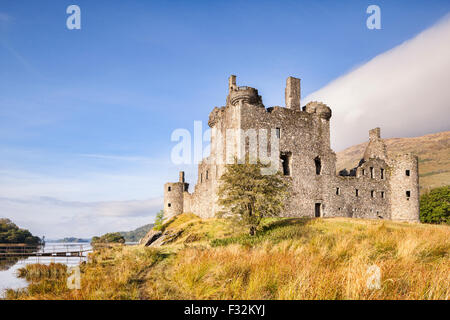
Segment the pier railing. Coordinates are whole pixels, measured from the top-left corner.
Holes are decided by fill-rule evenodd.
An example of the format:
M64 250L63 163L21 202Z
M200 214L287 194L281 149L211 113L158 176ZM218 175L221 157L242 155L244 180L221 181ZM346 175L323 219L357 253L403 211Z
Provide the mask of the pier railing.
M19 244L0 244L0 257L7 257L18 256L27 257L31 256L54 257L77 257L84 256L84 253L92 251L91 245L85 244L74 245L72 244L47 244L44 246L39 245Z

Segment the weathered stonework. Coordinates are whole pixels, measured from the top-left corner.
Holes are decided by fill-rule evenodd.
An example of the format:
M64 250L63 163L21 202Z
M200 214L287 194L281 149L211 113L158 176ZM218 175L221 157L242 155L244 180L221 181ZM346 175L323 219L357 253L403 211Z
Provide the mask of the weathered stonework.
M336 173L336 155L330 147L330 121L332 113L329 107L319 102L310 102L300 109L300 79L289 77L286 84L285 97L285 108L277 106L266 109L256 89L249 87L237 87L235 75L229 78L229 93L224 107L214 108L209 117L208 125L214 130L211 139L211 154L198 165L198 180L193 193L189 193L183 175L179 182L165 184L164 201L164 210L167 217L186 212L192 212L204 218L212 217L221 209L217 203L218 198L217 194L220 176L224 171L229 147L235 148L231 155L236 155L240 146L244 146L247 153L252 137L260 143L265 139L269 143L266 151L269 155L274 140L278 142L279 148L274 155L279 160L279 167L291 183L291 190L283 217L335 217L339 216L398 220L415 222L419 220L418 158L412 155L403 155L388 159L384 142L381 138L379 127L369 131L369 143L358 166L347 172ZM242 129L245 136L232 136L228 133L229 129ZM261 149L254 152L261 156ZM265 132L269 135L263 138Z

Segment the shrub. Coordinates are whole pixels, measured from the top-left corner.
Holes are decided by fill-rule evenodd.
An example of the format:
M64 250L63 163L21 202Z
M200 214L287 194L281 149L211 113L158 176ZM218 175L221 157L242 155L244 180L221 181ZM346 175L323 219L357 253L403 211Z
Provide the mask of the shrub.
M116 233L109 233L105 234L100 237L93 237L90 244L112 243L121 243L121 244L125 243L125 238L118 232L114 232Z
M427 193L421 196L420 201L420 221L424 223L446 224L450 224L450 186L446 186L434 189Z

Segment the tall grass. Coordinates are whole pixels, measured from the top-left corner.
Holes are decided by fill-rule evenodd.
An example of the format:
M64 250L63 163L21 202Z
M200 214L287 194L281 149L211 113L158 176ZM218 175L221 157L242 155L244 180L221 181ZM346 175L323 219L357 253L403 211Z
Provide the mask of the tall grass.
M166 228L183 229L183 236L170 246L154 249L142 247L118 247L95 252L88 263L82 265L82 290L71 290L46 286L19 291L10 291L8 298L21 299L278 299L450 299L450 227L340 218L307 220L303 219L268 219L255 237L249 237L245 231L225 231L232 226L226 221L218 219L204 220L200 225L191 224L193 217L185 217L179 222L174 221ZM369 266L378 266L381 272L380 289L371 289L367 286ZM192 241L191 234L196 234L201 239Z
M158 299L376 299L450 299L450 229L444 226L409 225L400 223L344 219L316 220L308 221L291 219L269 225L253 238L245 235L212 241L212 247L191 247L180 250L169 267L164 270L154 269L145 288L148 296ZM369 277L368 268L373 265L381 269L380 289L368 289L367 282ZM164 275L159 282L157 277L162 271Z

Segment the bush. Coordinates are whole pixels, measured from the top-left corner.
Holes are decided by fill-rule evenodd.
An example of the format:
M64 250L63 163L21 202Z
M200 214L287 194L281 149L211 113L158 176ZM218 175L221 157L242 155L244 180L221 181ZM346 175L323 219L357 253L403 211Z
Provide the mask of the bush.
M93 237L91 241L91 244L113 243L121 243L121 244L125 243L125 238L118 232L114 232L116 233L109 233L105 234L100 237Z
M450 224L450 186L446 186L434 189L427 193L421 196L420 201L420 221L424 223L446 224Z
M32 245L39 245L41 242L40 238L31 234L28 230L21 229L9 219L2 218L0 221L0 243L24 243Z

